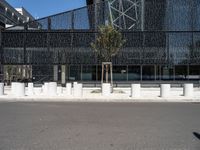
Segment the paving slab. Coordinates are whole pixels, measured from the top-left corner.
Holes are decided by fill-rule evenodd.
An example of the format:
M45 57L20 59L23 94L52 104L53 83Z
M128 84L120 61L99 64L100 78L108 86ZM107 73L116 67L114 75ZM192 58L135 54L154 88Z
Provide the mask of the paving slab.
M109 96L102 96L100 92L98 93L92 93L95 91L100 91L100 88L83 88L83 96L81 97L74 97L73 94L69 96L68 97L65 93L65 88L63 88L63 93L59 95L55 96L49 96L42 93L38 95L20 97L12 96L11 93L11 88L6 86L5 90L5 94L4 96L0 96L0 101L11 101L9 102L18 101L31 101L29 102L35 101L39 101L37 102L44 101L49 101L56 102L60 101L73 102L200 102L200 89L198 88L194 88L194 96L192 97L184 97L183 94L183 88L171 88L170 96L166 98L162 98L158 95L160 95L160 89L158 88L141 88L141 97L139 98L132 98L131 95L131 88L114 88L114 93L113 93ZM27 90L26 88L26 92L27 94Z

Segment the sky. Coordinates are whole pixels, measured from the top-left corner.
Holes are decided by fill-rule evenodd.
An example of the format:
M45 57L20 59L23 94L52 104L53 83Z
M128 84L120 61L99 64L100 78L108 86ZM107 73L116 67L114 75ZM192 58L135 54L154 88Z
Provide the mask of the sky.
M82 7L86 5L86 0L5 0L14 7L22 7L22 6L32 14L32 16L36 18L36 19L44 17L58 13L70 10L77 8Z

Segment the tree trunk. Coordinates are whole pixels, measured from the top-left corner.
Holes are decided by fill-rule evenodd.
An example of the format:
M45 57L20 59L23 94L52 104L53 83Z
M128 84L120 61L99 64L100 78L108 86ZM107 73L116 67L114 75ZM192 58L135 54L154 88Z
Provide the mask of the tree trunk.
M108 83L108 70L109 72L108 63L106 66L106 83Z

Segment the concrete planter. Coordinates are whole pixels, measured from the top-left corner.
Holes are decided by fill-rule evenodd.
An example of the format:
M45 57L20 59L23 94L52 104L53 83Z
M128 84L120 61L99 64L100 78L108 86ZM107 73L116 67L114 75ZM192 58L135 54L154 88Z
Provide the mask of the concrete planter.
M83 85L81 84L76 84L74 88L74 97L82 97L83 95Z
M4 83L0 83L0 96L3 96L4 94Z
M57 94L57 83L55 82L50 82L48 85L48 95L51 96L56 96Z
M131 97L134 98L139 98L140 97L141 85L139 84L132 84L131 87Z
M57 94L60 95L63 93L63 87L57 87Z
M184 84L183 91L183 95L186 97L193 97L194 93L193 95L194 91L193 93L193 84L187 83L188 84Z
M66 83L66 95L72 95L72 83Z
M34 94L34 87L33 83L28 83L28 88L27 95L29 96L33 96Z
M102 83L102 96L109 96L111 93L111 84L109 83Z
M166 98L170 96L170 88L171 88L170 84L161 84L160 91L160 97L165 98Z

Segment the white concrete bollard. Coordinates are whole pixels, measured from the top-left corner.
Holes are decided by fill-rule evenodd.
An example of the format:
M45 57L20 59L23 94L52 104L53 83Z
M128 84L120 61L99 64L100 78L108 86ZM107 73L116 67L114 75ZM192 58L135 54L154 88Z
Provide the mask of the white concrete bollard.
M75 88L78 83L79 82L73 82L73 88Z
M42 88L42 92L44 92L44 87L46 86L42 85L41 90Z
M45 82L43 88L43 93L46 95L50 94L49 93L49 83L47 82Z
M3 96L4 94L4 83L0 83L0 96Z
M17 85L18 82L12 82L11 85L11 93L12 95L16 95L16 91Z
M171 88L170 84L161 84L160 91L160 97L165 98L166 98L170 96L170 88Z
M50 82L49 84L48 95L51 96L56 96L57 94L57 83L55 82Z
M131 87L131 97L134 98L139 98L140 96L141 85L139 84L132 84Z
M33 96L34 94L34 87L33 83L28 83L28 88L27 95L29 96Z
M187 97L193 97L193 84L189 83L185 84L184 83L183 94L186 98Z
M83 85L81 84L76 84L74 88L74 97L82 97L83 95Z
M72 95L72 83L66 83L66 95Z
M16 85L16 89L15 96L20 97L26 96L25 95L25 83L17 83Z
M57 94L60 95L63 93L63 87L57 87Z
M42 91L42 88L38 87L35 87L34 90L34 95L39 96L37 95L41 95Z
M102 96L109 96L111 93L111 87L110 83L102 83Z

